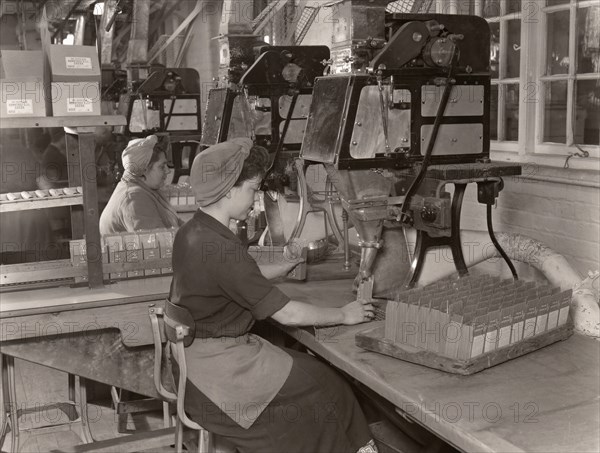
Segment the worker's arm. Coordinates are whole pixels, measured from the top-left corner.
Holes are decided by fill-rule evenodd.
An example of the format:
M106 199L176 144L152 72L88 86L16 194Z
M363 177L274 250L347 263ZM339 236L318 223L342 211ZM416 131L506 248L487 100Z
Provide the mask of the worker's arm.
M267 252L256 256L255 260L263 276L268 279L273 279L286 276L290 272L300 263L304 262L304 260L299 253L295 253L295 249L286 246L283 253L279 255Z
M268 263L270 262L264 263L257 262L258 266L263 276L269 280L285 276L292 270L300 263L304 261L302 258L291 260L285 260L276 262Z
M287 304L271 316L273 319L281 324L293 326L314 325L324 326L338 324L352 325L357 324L371 320L374 317L372 304L363 304L357 301L352 302L340 308L328 308L320 307L298 301L290 300Z

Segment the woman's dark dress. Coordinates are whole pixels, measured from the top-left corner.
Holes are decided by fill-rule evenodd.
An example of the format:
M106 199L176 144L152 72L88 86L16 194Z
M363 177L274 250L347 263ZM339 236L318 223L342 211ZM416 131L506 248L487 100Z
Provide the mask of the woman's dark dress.
M307 452L355 452L368 443L371 437L365 418L348 384L331 368L308 354L278 348L263 340L265 347L259 351L261 367L252 370L252 361L235 368L228 355L238 336L243 348L255 338L248 332L256 320L270 317L288 302L289 298L262 276L257 265L239 239L228 229L211 216L199 211L178 232L175 239L173 257L174 276L171 288L171 301L189 309L196 322L196 339L186 352L190 383L186 389L185 404L187 414L206 429L232 442L240 452ZM214 352L221 342L226 345L223 350L223 373L219 373ZM207 388L213 397L209 397L197 387ZM202 358L204 347L212 351ZM227 399L228 395L237 393L239 398ZM240 393L240 384L249 390ZM231 404L241 399L241 405Z

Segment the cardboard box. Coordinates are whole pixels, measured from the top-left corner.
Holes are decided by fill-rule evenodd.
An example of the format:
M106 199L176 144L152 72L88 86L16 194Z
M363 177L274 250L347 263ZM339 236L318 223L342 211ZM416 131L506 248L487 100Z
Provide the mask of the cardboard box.
M511 330L512 322L514 307L505 307L500 310L500 320L498 332L498 340L497 347L500 348L510 345L511 335Z
M87 266L87 262L86 243L84 239L74 240L69 241L70 249L70 253L71 263L74 267Z
M470 358L476 357L484 353L484 349L486 337L486 331L488 327L488 315L482 315L477 317L473 321L472 332L472 336L470 339L468 335L464 335L464 340L466 343L471 345L470 354ZM459 358L462 358L463 345L459 345Z
M123 234L123 243L126 253L126 263L139 263L139 269L136 269L127 271L127 277L130 278L139 277L144 275L144 271L140 268L143 267L142 261L143 259L143 252L141 243L139 235L134 233Z
M523 336L525 316L526 304L523 302L515 305L513 313L513 323L511 329L511 344L517 343L522 340Z
M560 298L560 308L558 322L559 327L567 323L569 316L569 311L572 298L572 290L568 290L560 293L558 295Z
M156 240L158 244L160 251L160 258L172 258L173 250L174 234L175 234L174 230L165 230L161 231L156 231ZM173 272L172 266L168 266L170 267L161 268L161 274L169 274Z
M24 77L37 77L44 78L44 73L43 64L44 60L42 51L1 50L0 51L0 79L20 79Z
M95 46L55 45L49 45L47 54L51 75L51 82L101 82L101 71L97 51Z
M139 232L139 238L140 242L143 252L143 259L145 267L148 261L160 259L160 250L157 243L156 234L151 232L145 233ZM144 269L144 276L158 275L162 274L160 268L151 268L149 269Z
M52 106L53 116L57 117L64 116L97 116L101 115L101 97L100 86L98 82L75 82L71 83L63 82L52 82L50 88L50 99Z
M44 76L43 55L41 51L28 51L0 50L0 118L33 117L40 117L49 116L51 112Z
M542 297L539 301L538 305L536 323L534 334L539 335L547 330L547 322L551 296L547 295Z
M104 236L104 240L108 249L108 253L109 263L124 263L126 260L126 252L124 251L123 238L121 235L108 235ZM126 278L126 272L110 272L110 279L118 280Z

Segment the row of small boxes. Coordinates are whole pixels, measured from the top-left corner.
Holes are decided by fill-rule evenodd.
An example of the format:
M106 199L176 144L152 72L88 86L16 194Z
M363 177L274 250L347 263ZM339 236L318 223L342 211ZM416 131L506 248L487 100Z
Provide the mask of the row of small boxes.
M29 117L62 116L101 115L101 94L100 90L101 72L97 52L95 46L49 45L46 54L41 51L0 50L0 90L2 98L0 104L0 118Z
M462 360L468 360L489 352L512 345L529 338L567 324L572 291L564 291L545 285L538 285L534 282L506 280L485 276L475 277L466 277L454 282L446 281L400 293L397 301L389 301L386 306L385 337L393 342L410 346L419 350L426 350L445 357Z
M163 188L163 192L169 201L172 206L193 206L196 204L196 200L195 196L191 187L188 183L181 183L183 184L172 185L168 185Z
M139 267L120 272L111 272L104 275L104 279L117 280L147 276L163 275L172 273L172 266L158 267L151 267L151 262L161 259L172 259L173 243L176 229L161 229L157 230L140 231L135 233L125 233L103 236L101 245L102 259L102 264L121 263L139 263ZM71 261L73 266L87 266L87 253L85 240L70 240ZM85 276L78 281L86 281Z

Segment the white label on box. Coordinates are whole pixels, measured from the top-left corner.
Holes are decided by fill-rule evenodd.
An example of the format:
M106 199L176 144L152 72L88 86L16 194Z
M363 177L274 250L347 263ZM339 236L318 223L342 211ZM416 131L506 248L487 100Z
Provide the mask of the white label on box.
M92 69L92 59L89 57L76 57L70 56L65 57L66 65L66 69Z
M92 99L88 98L67 98L67 112L72 113L89 113L93 112L93 104Z
M33 100L29 99L6 99L7 115L24 114L33 114Z

